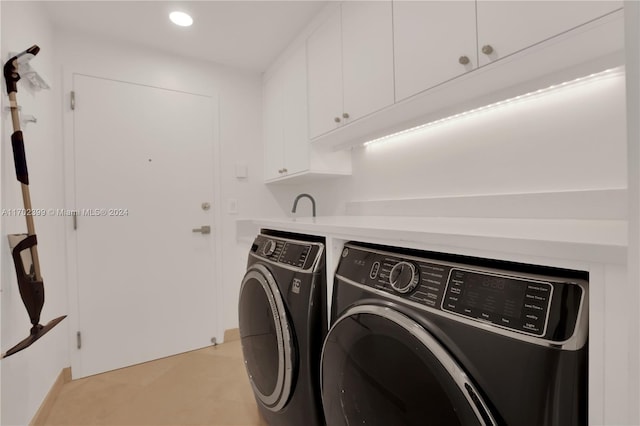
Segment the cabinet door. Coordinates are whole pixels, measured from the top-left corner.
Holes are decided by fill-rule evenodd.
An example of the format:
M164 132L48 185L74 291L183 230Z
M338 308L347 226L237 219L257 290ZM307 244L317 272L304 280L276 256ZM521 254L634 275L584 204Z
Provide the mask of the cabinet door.
M478 39L478 45L481 52L484 46L492 46L492 53L480 53L480 65L484 65L576 27L622 7L622 1L506 1L478 0L477 5Z
M354 120L386 107L394 102L393 58L392 7L390 1L354 1L342 3L343 93L344 104L343 111L349 117L347 121Z
M287 174L298 173L309 169L309 147L307 105L306 51L303 46L288 60L283 69L284 84L283 91L283 119L284 123L283 132L284 167Z
M477 65L476 24L475 1L393 1L393 15L395 78L396 102L474 69ZM469 61L465 64L459 62L467 62L460 57L466 57Z
M263 84L263 128L264 170L264 179L267 180L277 178L282 176L281 171L283 167L283 108L282 85L282 79L278 72Z
M341 17L340 8L336 8L334 12L321 27L316 30L307 40L308 68L308 78L309 134L311 138L318 136L336 128L340 124L335 122L335 118L342 120L342 58L341 35Z

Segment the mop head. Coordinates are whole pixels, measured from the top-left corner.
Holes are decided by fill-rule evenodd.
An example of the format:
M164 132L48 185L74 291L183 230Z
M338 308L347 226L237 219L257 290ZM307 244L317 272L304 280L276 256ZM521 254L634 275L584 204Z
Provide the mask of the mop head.
M2 354L2 358L5 358L23 350L30 346L52 329L59 323L66 318L66 315L59 317L54 319L45 325L38 324L32 327L29 336L7 351L6 353Z
M32 326L29 336L3 354L2 358L12 355L30 346L64 319L67 315L56 318L45 325L40 324L40 316L44 303L44 288L43 281L36 278L33 266L33 260L31 256L30 249L38 244L36 235L18 234L13 234L8 236L16 271L20 295L30 318Z

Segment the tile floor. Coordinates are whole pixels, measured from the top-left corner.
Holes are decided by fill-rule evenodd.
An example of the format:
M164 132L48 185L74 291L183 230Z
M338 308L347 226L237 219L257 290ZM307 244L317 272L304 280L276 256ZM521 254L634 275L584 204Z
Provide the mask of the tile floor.
M64 385L46 421L46 425L88 426L93 425L125 426L168 425L209 425L213 426L234 425L259 426L266 425L259 415L242 360L240 341L236 340L220 345L186 353L69 382Z

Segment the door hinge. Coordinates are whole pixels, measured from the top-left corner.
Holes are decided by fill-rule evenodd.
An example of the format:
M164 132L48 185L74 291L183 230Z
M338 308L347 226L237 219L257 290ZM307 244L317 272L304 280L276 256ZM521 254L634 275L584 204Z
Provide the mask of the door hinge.
M81 349L82 345L82 342L81 333L79 330L77 333L77 349Z
M75 110L75 106L76 102L75 97L75 91L71 91L70 94L70 106L71 110Z

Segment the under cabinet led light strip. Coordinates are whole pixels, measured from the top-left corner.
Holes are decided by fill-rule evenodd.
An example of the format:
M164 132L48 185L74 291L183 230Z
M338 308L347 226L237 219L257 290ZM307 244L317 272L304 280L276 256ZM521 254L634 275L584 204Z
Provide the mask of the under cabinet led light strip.
M521 95L456 114L424 124L368 141L363 143L364 147L389 142L395 137L418 131L460 118L466 117L476 113L494 109L542 95L575 86L596 81L606 77L617 75L621 73L622 67L618 67L609 69L572 80L557 84Z

